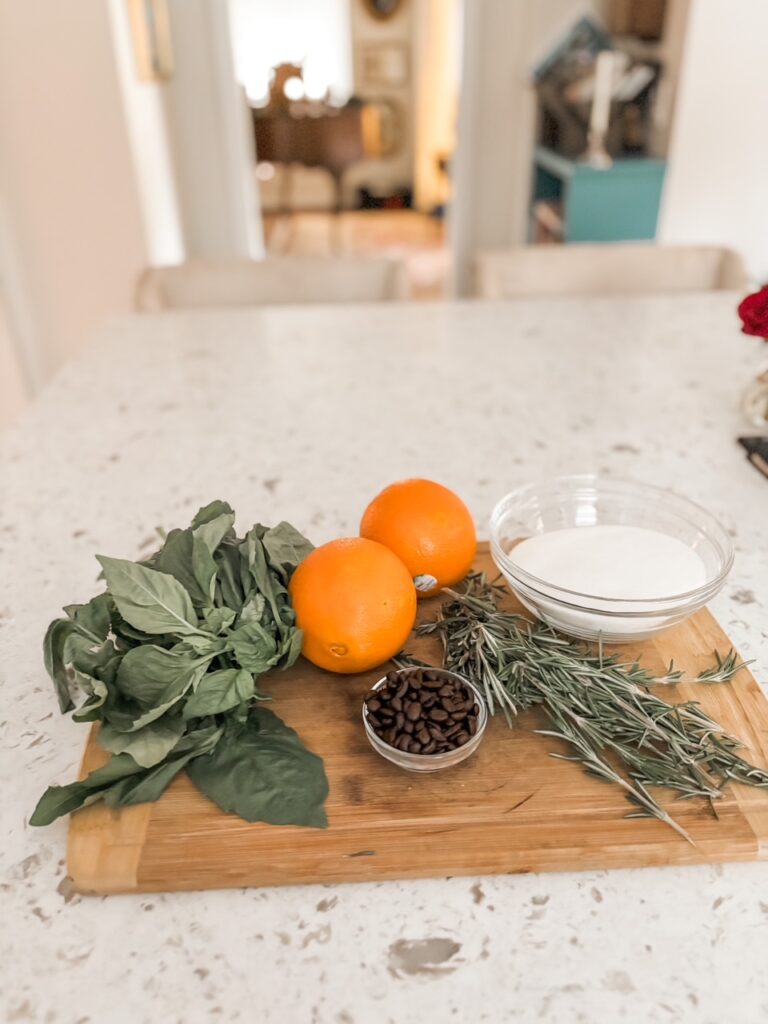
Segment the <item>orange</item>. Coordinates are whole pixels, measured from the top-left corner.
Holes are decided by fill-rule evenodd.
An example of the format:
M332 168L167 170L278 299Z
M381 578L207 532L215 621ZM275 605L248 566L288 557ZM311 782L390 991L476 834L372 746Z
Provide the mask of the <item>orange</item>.
M392 550L403 562L413 578L420 598L429 596L462 580L471 568L476 554L477 538L473 520L467 507L455 493L440 484L425 479L409 479L386 487L369 505L361 519L360 536L379 542Z
M292 577L289 589L299 628L304 632L302 654L317 666L338 673L356 673L370 669L388 660L403 647L414 625L417 601L412 581L408 571L396 555L383 545L361 538L348 538L332 541L316 549L302 561Z

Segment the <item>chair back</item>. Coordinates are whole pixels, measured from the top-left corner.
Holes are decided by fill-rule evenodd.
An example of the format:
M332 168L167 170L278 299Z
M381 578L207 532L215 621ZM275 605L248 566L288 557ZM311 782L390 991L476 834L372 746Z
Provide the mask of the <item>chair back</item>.
M543 245L479 252L475 258L474 292L477 297L492 299L547 295L616 294L715 290L745 290L749 283L741 258L730 249L701 246L659 246L651 244L597 244Z
M136 307L142 311L191 308L310 303L371 302L395 300L407 297L406 273L402 262L393 259L363 258L280 257L257 261L191 261L175 266L147 268L138 280L136 292Z

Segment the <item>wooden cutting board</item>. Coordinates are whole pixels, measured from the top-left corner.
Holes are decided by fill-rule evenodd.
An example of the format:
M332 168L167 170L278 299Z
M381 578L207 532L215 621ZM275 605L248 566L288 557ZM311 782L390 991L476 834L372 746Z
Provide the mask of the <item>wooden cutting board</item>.
M292 669L273 678L274 708L324 760L330 784L327 830L250 824L218 810L182 773L158 802L115 811L99 803L72 815L67 867L78 891L93 893L185 890L241 886L364 881L401 878L645 866L762 859L768 847L768 791L733 784L718 805L716 818L706 801L663 800L696 842L693 846L657 820L625 818L631 809L618 787L588 776L578 765L547 756L566 745L531 732L544 721L530 712L510 731L501 715L491 721L479 749L469 760L450 770L421 776L391 766L369 747L361 722L361 697L384 670L353 677L333 676L302 660ZM664 690L668 700L696 699L713 718L746 743L748 758L768 768L768 701L746 669L727 685L686 684ZM649 669L660 672L671 660L694 676L711 664L713 649L728 652L731 643L707 610L626 654L639 654ZM94 731L89 738L82 766L83 775L105 761ZM439 651L433 638L421 638L412 647L423 658L439 665ZM420 603L420 620L433 618L440 599ZM486 545L479 554L477 567L495 574ZM510 594L508 608L520 610Z

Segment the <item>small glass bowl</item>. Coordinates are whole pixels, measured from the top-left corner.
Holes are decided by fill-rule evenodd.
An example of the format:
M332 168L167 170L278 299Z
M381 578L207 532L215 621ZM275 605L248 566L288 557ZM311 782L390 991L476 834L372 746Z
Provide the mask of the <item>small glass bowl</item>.
M657 487L584 475L561 477L517 488L497 503L490 520L491 550L494 561L523 605L544 621L564 633L588 640L600 640L610 643L628 643L648 638L682 621L709 602L721 590L734 560L733 546L725 529L711 514L689 500ZM684 542L700 556L707 576L703 585L684 593L641 599L620 599L568 590L528 573L509 556L517 541L557 529L601 525L628 525L656 530Z
M455 766L470 756L478 747L484 734L488 719L487 709L483 698L478 688L462 676L444 669L434 668L430 666L428 670L437 673L441 676L463 684L474 696L479 708L477 732L464 745L440 754L416 754L403 751L387 743L376 734L368 722L365 704L363 704L362 715L366 735L373 749L383 757L397 766L413 772L432 772ZM415 667L397 670L397 676L405 676L421 670ZM387 675L374 685L366 696L379 690L387 681Z

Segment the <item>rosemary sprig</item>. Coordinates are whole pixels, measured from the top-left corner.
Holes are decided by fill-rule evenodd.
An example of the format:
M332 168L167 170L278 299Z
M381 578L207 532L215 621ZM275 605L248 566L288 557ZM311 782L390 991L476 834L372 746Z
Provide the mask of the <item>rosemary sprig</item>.
M551 728L537 731L566 741L574 754L551 754L555 757L579 761L589 773L620 786L639 809L629 817L654 816L691 841L690 836L661 806L647 788L655 785L679 792L681 798L704 797L712 801L721 797L724 786L730 779L768 788L768 772L751 765L736 752L742 745L728 734L693 701L670 705L649 690L656 684L674 685L691 680L671 664L664 675L655 677L637 662L625 662L560 635L546 625L498 610L498 599L505 589L478 575L469 576L465 592L446 591L451 600L444 604L436 620L418 627L420 634L437 633L442 641L444 666L465 675L482 691L490 712L503 711L510 725L517 713L539 705L550 720ZM724 657L715 651L716 664L694 680L711 683L730 681L745 665L732 650ZM413 661L406 654L400 660Z

